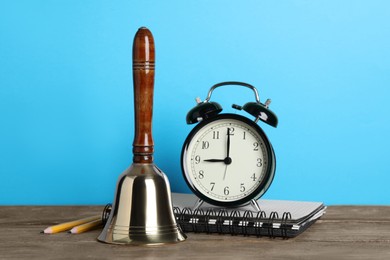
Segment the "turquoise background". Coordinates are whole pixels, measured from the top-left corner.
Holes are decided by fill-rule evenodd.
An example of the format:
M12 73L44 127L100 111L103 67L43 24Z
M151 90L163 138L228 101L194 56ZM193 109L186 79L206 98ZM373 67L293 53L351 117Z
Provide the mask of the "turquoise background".
M198 96L204 99L210 87L217 82L232 80L248 82L258 87L261 101L272 98L271 109L280 117L277 129L261 124L273 144L277 159L276 178L264 197L270 199L309 200L323 201L327 204L390 204L389 134L390 60L390 1L369 0L279 1L91 1L21 1L1 0L0 8L0 205L39 204L104 204L112 201L119 174L131 164L133 132L132 40L138 28L146 25L154 35L156 47L156 69L153 126L155 146L155 163L166 173L175 192L190 192L181 176L180 151L185 138L193 126L185 125L186 112L195 105L194 98ZM212 99L225 107L224 112L234 112L230 107L232 103L242 104L254 100L253 93L246 88L227 87L215 90Z

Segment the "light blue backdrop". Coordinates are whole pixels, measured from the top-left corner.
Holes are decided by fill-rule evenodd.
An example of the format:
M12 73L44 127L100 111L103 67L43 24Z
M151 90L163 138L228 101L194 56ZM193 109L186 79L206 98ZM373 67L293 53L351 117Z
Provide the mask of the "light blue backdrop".
M347 1L246 1L16 1L2 0L0 7L0 204L104 204L112 201L118 175L132 163L133 120L133 99L131 61L132 40L139 26L147 26L154 35L156 47L156 69L153 132L155 144L155 162L169 177L172 191L189 193L180 171L180 151L185 137L192 128L185 123L186 112L195 105L194 98L198 96L204 99L209 88L216 83L229 80L245 81L258 87L261 100L272 97L271 109L280 117L277 129L262 125L274 146L277 159L276 177L265 197L271 199L316 200L331 204L390 204L389 132L390 92L390 2L385 0ZM253 93L243 87L219 88L212 99L222 104L228 113L232 103L242 104L253 100Z

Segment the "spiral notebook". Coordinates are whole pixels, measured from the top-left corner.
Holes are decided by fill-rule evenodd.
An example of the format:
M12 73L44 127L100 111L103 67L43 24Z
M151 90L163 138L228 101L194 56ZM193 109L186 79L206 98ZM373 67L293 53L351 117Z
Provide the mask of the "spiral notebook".
M205 203L199 208L195 210L195 206L198 200L195 195L189 194L173 193L172 198L176 220L184 232L218 233L223 234L254 236L283 237L286 238L295 237L303 232L325 213L326 207L322 202L289 201L285 200L268 200L260 199L258 202L261 211L257 211L250 205L237 208L221 208Z

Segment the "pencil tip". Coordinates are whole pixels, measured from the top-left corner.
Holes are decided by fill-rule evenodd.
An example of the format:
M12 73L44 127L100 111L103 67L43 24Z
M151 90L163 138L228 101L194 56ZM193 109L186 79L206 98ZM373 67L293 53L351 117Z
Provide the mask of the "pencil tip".
M49 227L47 228L42 232L46 234L51 234L52 232L52 228Z

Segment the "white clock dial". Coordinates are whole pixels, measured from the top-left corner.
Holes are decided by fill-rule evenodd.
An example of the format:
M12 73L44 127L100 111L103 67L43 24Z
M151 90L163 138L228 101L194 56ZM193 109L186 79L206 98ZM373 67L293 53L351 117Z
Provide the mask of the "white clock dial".
M265 185L269 185L270 171L269 165L271 149L265 136L259 127L253 123L250 124L240 116L233 115L218 118L198 128L191 137L183 151L183 159L182 163L187 180L191 185L193 190L214 201L222 203L240 201L258 194Z

